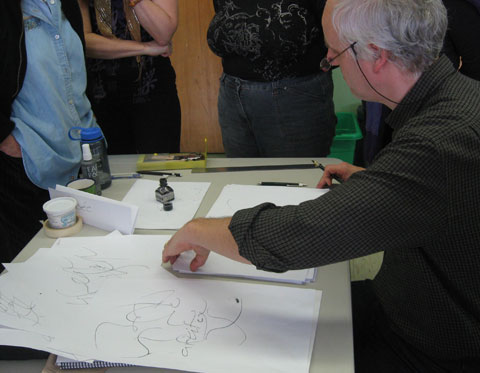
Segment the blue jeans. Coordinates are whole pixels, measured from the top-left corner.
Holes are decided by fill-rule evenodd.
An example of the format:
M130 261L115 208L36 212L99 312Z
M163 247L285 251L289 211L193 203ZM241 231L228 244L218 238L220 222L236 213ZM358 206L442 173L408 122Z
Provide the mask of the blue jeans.
M327 156L335 133L336 119L333 102L333 84L330 72L295 78L290 78L272 82L254 82L241 79L225 74L221 75L218 102L219 123L221 127L224 148L227 157L320 157Z

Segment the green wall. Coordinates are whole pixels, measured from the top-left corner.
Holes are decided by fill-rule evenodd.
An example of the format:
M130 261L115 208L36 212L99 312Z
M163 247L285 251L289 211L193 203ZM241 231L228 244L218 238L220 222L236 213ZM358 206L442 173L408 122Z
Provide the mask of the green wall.
M335 112L351 112L356 114L356 109L360 104L360 100L353 96L349 88L345 82L342 75L340 68L333 69L334 95Z

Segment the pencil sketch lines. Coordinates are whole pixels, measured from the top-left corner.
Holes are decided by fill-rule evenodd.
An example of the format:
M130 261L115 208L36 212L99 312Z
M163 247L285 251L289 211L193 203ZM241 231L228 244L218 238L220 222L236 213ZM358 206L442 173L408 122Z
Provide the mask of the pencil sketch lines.
M36 305L32 303L25 302L21 300L15 296L9 296L0 291L0 313L5 316L9 316L15 319L28 322L32 326L38 325L40 321L40 317L36 310Z
M189 357L194 347L201 343L206 343L210 336L219 337L215 342L239 345L243 344L248 336L238 324L242 311L242 303L239 299L223 301L226 305L218 301L212 303L212 309L219 308L215 311L210 310L208 301L202 298L192 299L191 294L184 298L176 290L166 290L150 294L148 302L138 303L122 306L116 318L122 318L120 322L106 321L97 325L94 338L96 348L107 354L114 354L123 358L142 358L150 355L170 352L177 353L183 357ZM112 338L122 341L121 347L111 343Z
M75 304L88 304L88 302L97 292L103 282L107 279L121 279L125 278L135 269L149 270L149 267L145 265L115 265L114 262L124 260L117 258L106 258L102 257L93 249L83 247L85 254L79 254L69 258L63 258L68 263L62 269L70 278L71 282L74 286L74 290L63 290L57 289L57 293L66 297L72 298Z
M77 211L87 213L91 213L92 211L92 207L90 203L89 205L89 201L78 201L77 199Z

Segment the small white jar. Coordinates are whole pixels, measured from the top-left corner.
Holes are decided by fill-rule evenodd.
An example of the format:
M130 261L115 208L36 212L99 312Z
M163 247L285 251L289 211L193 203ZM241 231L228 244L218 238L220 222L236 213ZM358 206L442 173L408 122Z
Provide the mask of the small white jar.
M47 215L48 219L48 224L51 228L58 229L68 228L76 223L76 210L77 202L75 198L69 197L58 197L48 201L43 205L43 209Z

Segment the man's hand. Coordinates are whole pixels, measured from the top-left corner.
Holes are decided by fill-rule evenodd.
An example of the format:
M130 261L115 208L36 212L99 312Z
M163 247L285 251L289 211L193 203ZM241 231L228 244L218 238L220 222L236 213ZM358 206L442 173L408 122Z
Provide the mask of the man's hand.
M197 254L190 264L191 271L195 272L200 267L204 265L208 257L210 250L204 248L194 243L192 237L194 234L191 228L192 222L185 224L165 245L162 256L162 260L164 263L169 262L173 265L182 252L192 250Z
M325 166L325 169L321 178L317 185L317 188L322 188L331 186L332 184L333 175L337 176L344 181L348 180L353 173L364 170L364 168L358 167L345 162L339 164L333 165L329 165Z
M12 134L9 134L0 144L0 151L4 152L7 155L11 157L17 158L21 158L22 156L21 148L15 138Z
M196 254L190 265L190 270L195 271L205 263L210 252L213 251L219 254L240 262L251 264L248 260L239 255L239 249L228 227L232 218L199 218L191 221L181 228L166 244L162 256L163 263L170 262L172 265L183 251L194 250Z

